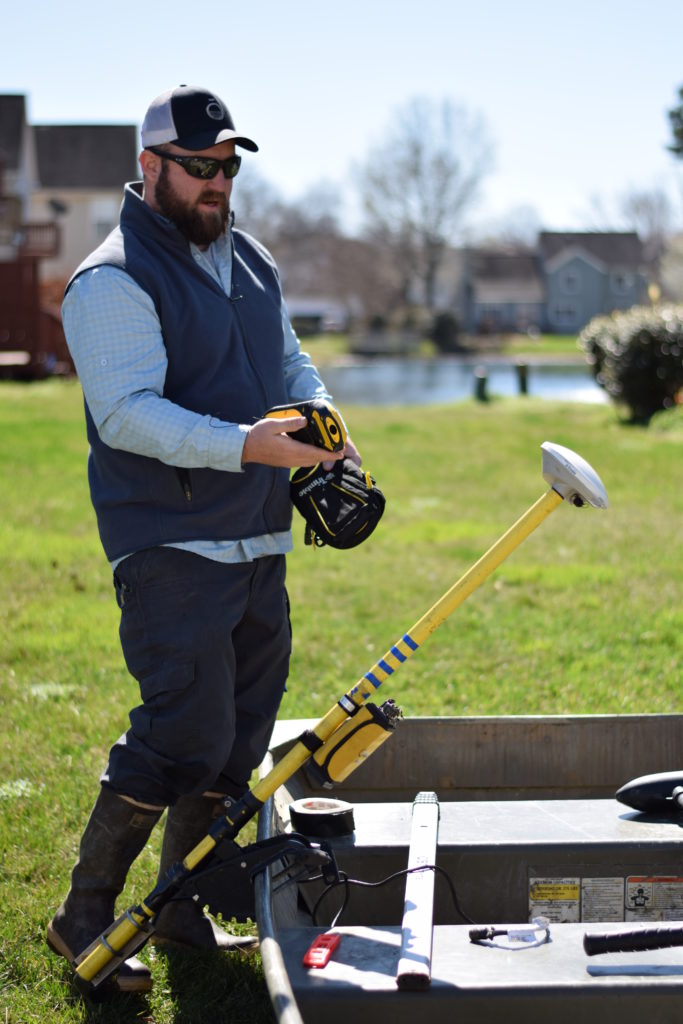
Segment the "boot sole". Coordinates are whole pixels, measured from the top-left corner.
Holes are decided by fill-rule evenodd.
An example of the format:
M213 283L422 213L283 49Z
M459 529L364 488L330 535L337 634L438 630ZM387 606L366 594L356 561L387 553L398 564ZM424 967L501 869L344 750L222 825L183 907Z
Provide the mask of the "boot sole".
M115 985L122 993L141 992L148 992L152 990L153 982L152 976L144 977L130 973L122 975L120 969L115 979ZM46 940L48 947L56 954L66 959L73 968L77 966L75 962L76 959L70 949L52 926L51 922L47 925Z

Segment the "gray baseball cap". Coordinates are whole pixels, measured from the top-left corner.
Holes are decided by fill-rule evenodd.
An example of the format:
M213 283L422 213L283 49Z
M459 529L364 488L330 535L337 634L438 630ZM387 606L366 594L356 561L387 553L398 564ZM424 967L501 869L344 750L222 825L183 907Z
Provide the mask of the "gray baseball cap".
M238 133L228 109L219 97L205 89L183 84L156 97L149 106L142 125L141 138L143 148L171 142L185 149L195 151L207 148L224 141L234 141L235 145L254 152L258 151L258 146L250 139Z

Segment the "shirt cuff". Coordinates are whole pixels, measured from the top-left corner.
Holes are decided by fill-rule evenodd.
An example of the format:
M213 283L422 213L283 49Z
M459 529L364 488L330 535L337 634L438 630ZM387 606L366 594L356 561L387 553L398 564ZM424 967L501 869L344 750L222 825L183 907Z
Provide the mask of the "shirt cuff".
M209 439L208 464L210 468L231 472L243 472L242 459L244 445L249 429L248 425L229 423L211 417Z

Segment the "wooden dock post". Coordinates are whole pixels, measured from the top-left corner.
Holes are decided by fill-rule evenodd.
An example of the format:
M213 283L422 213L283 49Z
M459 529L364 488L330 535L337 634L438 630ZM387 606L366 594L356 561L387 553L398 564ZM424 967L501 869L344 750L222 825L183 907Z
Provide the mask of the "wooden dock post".
M476 400L484 402L488 400L487 388L488 380L486 366L480 365L475 368L474 374L475 380L474 396Z
M519 391L520 395L528 395L528 365L522 361L518 361L516 364L516 370L517 374Z

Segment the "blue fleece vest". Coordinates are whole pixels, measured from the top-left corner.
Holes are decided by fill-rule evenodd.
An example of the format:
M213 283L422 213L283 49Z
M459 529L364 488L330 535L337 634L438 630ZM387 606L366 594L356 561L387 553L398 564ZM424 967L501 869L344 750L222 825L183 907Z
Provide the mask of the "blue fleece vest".
M140 183L126 186L119 227L78 268L66 288L84 271L106 263L120 267L152 298L161 323L168 364L163 396L187 409L228 422L252 424L271 406L288 401L283 369L284 340L281 316L281 294L277 269L267 252L254 240L240 231L233 231L232 287L230 296L194 261L187 241L173 225L158 218L140 196ZM86 423L90 445L89 482L103 547L110 561L140 549L167 543L192 540L237 540L290 529L289 471L249 463L241 474L203 469L179 469L158 460L109 447L101 441L86 404Z

